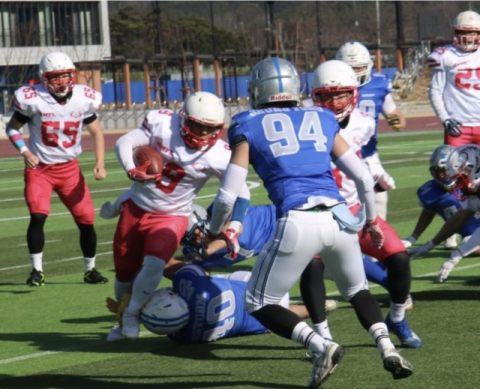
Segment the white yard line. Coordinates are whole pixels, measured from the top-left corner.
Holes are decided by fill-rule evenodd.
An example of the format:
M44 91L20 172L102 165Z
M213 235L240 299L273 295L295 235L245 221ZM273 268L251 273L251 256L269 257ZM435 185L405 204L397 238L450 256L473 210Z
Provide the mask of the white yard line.
M99 341L86 344L77 345L59 349L20 356L11 358L0 359L0 365L15 362L27 360L40 357L44 357L49 355L56 354L84 349L92 348L99 345L103 344L107 341ZM456 267L452 272L474 268L480 266L480 262L476 264L468 265L464 266ZM411 277L414 279L437 275L439 272L433 272ZM142 331L139 336L147 336L154 335L148 332ZM326 294L328 296L339 296L338 291ZM373 285L369 285L370 289L380 286L375 284ZM0 268L0 271L4 270L5 269ZM72 258L66 260L73 260ZM422 290L428 290L427 288Z
M23 217L4 218L0 218L0 222L7 222L11 221L29 219L31 216L21 216ZM115 191L123 191L129 188L114 188L112 189L107 189L103 190L91 191L91 193L103 193ZM246 181L247 185L250 189L254 189L260 186L260 182ZM59 213L51 213L48 217L56 216L60 216L69 215L71 212L61 212ZM215 197L216 193L209 195L198 196L194 199L203 199ZM23 196L22 198L10 199L0 200L0 202L19 200L24 200ZM101 210L100 208L96 208L95 211Z

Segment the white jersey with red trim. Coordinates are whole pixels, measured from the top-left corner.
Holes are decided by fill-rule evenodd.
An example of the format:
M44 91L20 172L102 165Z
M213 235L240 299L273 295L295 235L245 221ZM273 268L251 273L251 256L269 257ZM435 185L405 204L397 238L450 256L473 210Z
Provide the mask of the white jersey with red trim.
M435 49L428 58L428 66L433 69L433 74L429 91L429 96L433 107L439 118L442 122L449 118L453 118L461 123L465 126L476 126L480 125L480 49L473 52L466 52L458 49L452 44Z
M345 140L356 154L361 158L361 149L363 145L367 144L369 140L375 133L375 120L367 113L357 108L355 108L350 115L348 125L343 129L339 133ZM352 206L359 203L358 193L355 183L335 166L336 165L332 164L332 170L341 194L345 199L348 207Z
M30 118L28 125L30 135L28 142L29 149L43 164L54 164L67 162L73 160L82 152L81 143L83 120L92 116L98 109L102 100L102 94L84 85L75 85L70 100L64 105L59 104L42 84L30 86L25 86L16 90L14 103L16 111Z
M195 197L208 180L213 176L221 179L230 161L231 151L227 143L220 139L206 151L199 151L187 147L180 133L180 116L169 110L163 109L158 111L152 111L146 116L141 129L149 139L149 144L162 154L164 161L164 167L161 181L157 183L146 183L133 182L132 187L132 199L139 207L148 212L182 215L189 215Z

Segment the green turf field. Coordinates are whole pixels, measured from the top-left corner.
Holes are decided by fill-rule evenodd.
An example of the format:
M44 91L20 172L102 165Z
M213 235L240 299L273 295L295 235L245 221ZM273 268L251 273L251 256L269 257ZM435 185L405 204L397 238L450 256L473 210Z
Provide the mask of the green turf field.
M108 343L104 340L115 319L104 307L105 298L113 295L112 238L116 221L97 220L98 246L97 266L111 281L104 285L88 285L83 283L83 265L76 228L71 216L55 195L52 200L52 212L45 229L47 241L44 252L44 271L47 285L39 288L30 288L24 284L31 267L25 242L28 214L23 198L22 159L0 159L0 388L41 389L47 388L76 389L147 389L254 388L291 389L305 387L312 367L305 359L305 350L293 342L270 334L228 339L210 344L184 346L143 331L140 340ZM382 368L381 360L371 339L357 321L353 311L346 303L329 315L329 323L336 341L347 347L347 354L333 376L322 386L329 389L426 389L477 388L480 376L478 365L478 344L480 337L477 321L480 304L480 258L465 258L450 276L446 284L438 285L433 282L441 264L450 254L440 246L425 259L412 261L414 310L407 314L410 325L425 343L422 349L401 351L414 366L414 375L407 380L395 381ZM415 193L417 188L429 178L428 159L432 150L442 142L442 134L438 132L385 134L380 136L380 152L385 168L395 177L397 189L390 193L389 220L403 238L411 233L420 211ZM112 200L130 185L112 152L107 155L108 179L99 183L92 179L93 154L87 153L80 158L97 210L105 200ZM254 173L249 176L252 187L252 204L263 204L269 200ZM200 194L198 203L205 206L211 201L219 184L213 180ZM377 295L386 314L388 299L382 288L372 285L372 292ZM438 219L418 241L423 244L431 237L442 223ZM290 292L294 300L299 300L298 286ZM249 268L250 261L238 265L232 269ZM336 295L332 283L328 282L329 294Z

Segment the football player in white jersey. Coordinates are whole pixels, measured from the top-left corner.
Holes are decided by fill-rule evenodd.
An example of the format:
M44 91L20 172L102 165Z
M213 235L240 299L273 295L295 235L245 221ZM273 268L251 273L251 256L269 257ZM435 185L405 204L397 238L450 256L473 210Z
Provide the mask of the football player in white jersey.
M377 214L386 221L387 217L388 190L395 189L395 183L393 177L388 174L383 167L377 149L377 139L378 125L380 114L384 116L395 131L399 131L405 126L406 122L405 118L398 108L391 94L392 90L391 82L384 74L376 72L372 74L373 61L371 60L369 50L362 44L355 41L349 41L340 47L336 54L336 59L345 62L353 68L356 74L359 83L358 92L358 107L370 115L375 121L375 132L368 142L362 146L361 154L377 183L377 191L376 196Z
M358 92L357 83L353 69L343 61L331 60L323 63L314 71L312 86L312 98L315 105L329 109L334 112L341 129L340 134L347 142L355 153L360 154L362 146L369 141L374 132L375 124L373 119L366 113L356 107ZM422 343L418 336L411 330L405 318L405 304L409 294L411 279L409 256L401 240L395 230L385 221L377 216L377 221L385 236L385 242L380 248L372 245L371 236L359 233L359 240L362 253L374 258L386 266L388 290L390 295L390 311L386 319L387 328L399 337L404 347L415 348L421 347ZM353 214L357 214L360 208L360 200L355 182L332 163L332 169L341 194L345 199L348 207Z
M129 192L129 199L124 202L114 237L115 295L118 300L131 288L132 292L131 300L123 315L122 326L122 335L128 338L139 338L139 315L140 309L159 285L166 264L174 255L181 242L188 224L188 217L191 213L194 198L207 181L214 175L221 180L229 161L231 152L227 143L220 139L224 124L224 108L221 100L216 96L207 92L196 92L186 100L179 114L167 109L151 111L146 117L141 127L122 136L116 143L117 157L130 179L134 181ZM148 144L162 154L164 161L162 174L152 175L146 173L147 166L135 167L132 155L134 148ZM237 203L240 217L234 212L229 230L222 237L238 250L238 241L236 237L242 219L248 207L250 194L247 186L243 185L241 199Z
M436 49L428 58L428 65L432 68L433 72L429 90L429 98L436 114L445 127L444 143L456 147L467 144L480 144L480 71L478 65L480 61L480 53L478 49L480 41L480 15L473 11L464 11L457 15L453 22L453 43Z
M90 193L80 169L77 158L82 151L81 145L82 131L84 125L94 139L96 162L93 169L95 180L103 180L106 176L104 161L104 138L100 123L96 113L102 101L101 94L84 85L75 85L76 69L70 58L62 52L52 52L42 58L39 65L39 73L41 84L19 88L15 93L15 112L7 125L6 131L9 138L25 159L25 198L30 214L30 221L27 232L27 242L32 264L32 270L26 284L33 286L40 286L44 284L43 264L44 232L44 224L50 212L52 191L56 192L61 200L70 211L80 231L80 244L84 259L84 282L93 284L105 283L109 280L95 269L96 244L96 233L94 227L95 213ZM28 147L19 129L27 123L29 132Z

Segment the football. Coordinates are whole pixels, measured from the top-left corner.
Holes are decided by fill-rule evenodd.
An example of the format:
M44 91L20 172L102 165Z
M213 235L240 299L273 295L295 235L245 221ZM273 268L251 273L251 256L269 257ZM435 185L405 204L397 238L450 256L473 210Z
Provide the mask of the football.
M163 169L163 165L164 161L162 155L158 151L153 148L149 146L140 146L135 149L133 153L133 160L136 167L143 165L146 161L150 161L152 163L148 167L146 171L147 174L160 174Z

